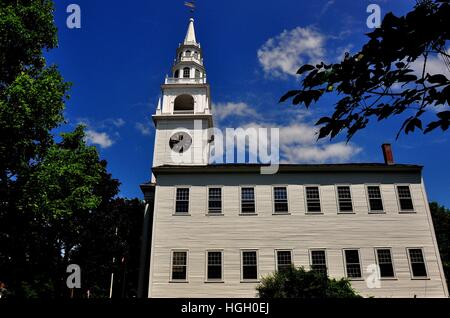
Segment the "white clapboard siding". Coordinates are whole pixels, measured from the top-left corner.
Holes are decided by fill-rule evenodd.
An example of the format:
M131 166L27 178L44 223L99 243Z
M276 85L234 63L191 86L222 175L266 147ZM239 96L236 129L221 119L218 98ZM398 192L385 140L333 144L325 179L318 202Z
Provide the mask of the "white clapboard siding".
M326 249L329 276L340 278L345 276L343 248L359 248L364 279L372 274L366 270L368 266L376 263L374 247L387 247L392 249L396 280L381 280L381 288L368 288L364 280L352 281L352 285L364 296L387 297L447 297L447 293L421 177L417 174L394 173L386 174L354 173L345 174L319 173L298 173L267 176L244 174L188 175L159 175L156 193L149 293L150 297L256 297L256 283L241 282L241 249L254 249L258 251L258 268L260 276L274 272L276 264L275 252L278 248L292 250L295 265L310 268L309 249ZM170 283L171 263L171 252L175 249L189 250L188 271L188 281L184 283ZM223 250L224 280L219 283L206 282L206 250ZM423 247L429 279L412 280L407 253L408 247ZM208 185L223 186L223 216L207 216ZM321 202L323 214L313 215L305 213L305 185L320 185ZM240 186L255 186L256 215L240 216ZM288 187L289 215L273 215L273 185ZM351 185L354 214L339 213L335 184ZM190 186L190 207L189 216L174 215L176 186ZM379 184L381 189L385 213L370 214L366 190L367 184ZM400 213L396 189L397 184L409 184L415 209L414 213Z

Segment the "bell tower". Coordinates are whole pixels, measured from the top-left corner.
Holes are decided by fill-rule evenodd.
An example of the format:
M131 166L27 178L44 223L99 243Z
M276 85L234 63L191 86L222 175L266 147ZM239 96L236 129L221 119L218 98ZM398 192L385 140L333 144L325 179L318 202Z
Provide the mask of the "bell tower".
M156 129L153 162L153 167L168 165L207 165L209 161L209 155L211 139L207 132L213 125L210 96L210 87L206 80L206 74L203 62L203 54L201 46L197 41L194 26L194 19L191 17L184 42L179 45L176 52L176 57L171 72L171 76L166 76L165 81L161 88L162 95L159 100L156 112L153 117Z

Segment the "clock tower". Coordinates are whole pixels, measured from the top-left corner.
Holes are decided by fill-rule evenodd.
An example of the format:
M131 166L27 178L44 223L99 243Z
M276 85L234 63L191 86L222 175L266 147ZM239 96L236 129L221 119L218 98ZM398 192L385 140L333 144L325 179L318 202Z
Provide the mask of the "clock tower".
M207 165L209 161L210 144L212 139L208 132L213 125L210 96L210 87L206 80L206 74L203 62L203 54L202 49L196 38L194 26L194 19L190 18L187 33L183 43L179 45L171 72L171 76L166 76L165 82L161 87L162 95L159 100L156 112L152 117L156 128L153 163L153 167L168 165Z

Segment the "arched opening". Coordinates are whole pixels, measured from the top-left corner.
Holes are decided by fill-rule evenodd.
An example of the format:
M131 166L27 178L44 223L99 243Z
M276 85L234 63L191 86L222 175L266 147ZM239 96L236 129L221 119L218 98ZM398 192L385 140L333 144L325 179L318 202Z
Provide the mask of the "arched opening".
M183 55L183 54L181 51L179 54L179 60L181 60Z
M177 97L174 102L174 113L193 113L194 111L194 98L190 95L184 94Z
M194 58L197 59L199 58L199 55L197 51L195 51L194 54Z
M176 70L174 74L174 78L179 78L179 72L180 74L179 70Z
M187 67L183 69L183 78L190 78L190 68Z
M191 51L189 50L186 51L186 56L189 57L191 56Z
M195 71L195 78L200 78L201 76L201 74L199 70L197 68Z

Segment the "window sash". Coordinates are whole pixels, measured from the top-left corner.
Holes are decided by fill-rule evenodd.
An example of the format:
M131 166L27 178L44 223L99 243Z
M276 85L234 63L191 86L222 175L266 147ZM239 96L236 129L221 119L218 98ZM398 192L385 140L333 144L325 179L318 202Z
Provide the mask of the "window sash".
M339 211L342 212L353 212L353 206L352 202L351 191L349 186L339 186L338 188L337 186L338 195Z
M311 269L318 272L326 275L327 273L326 255L325 251L321 250L314 250L312 251L311 252Z
M275 213L284 213L288 212L288 207L287 188L285 187L275 187L274 190L274 209Z
M292 263L292 252L290 251L277 251L277 270L280 272L287 270L291 268L293 264Z
M257 259L257 252L255 251L243 251L242 254L242 276L243 280L254 280L258 279L258 271L257 266L258 268Z
M176 194L176 204L175 213L188 213L189 211L189 188L178 188Z
M186 280L187 278L187 252L183 252L179 251L177 252L173 252L172 255L172 280Z
M222 189L220 188L209 188L208 201L208 213L222 213Z
M398 185L397 190L400 206L401 211L413 211L414 209L413 205L412 198L409 186L399 186Z
M412 274L413 278L421 278L428 277L428 275L422 249L409 249L408 251L410 263L411 265Z
M369 203L370 207L370 211L378 212L384 210L383 205L381 194L381 191L379 186L368 186L367 190L368 192Z
M307 187L306 190L307 208L307 212L316 213L321 212L320 195L319 187Z
M207 267L207 279L210 280L222 280L222 252L208 252L207 256L208 260Z
M245 214L246 213L255 213L255 203L254 188L241 188L241 213Z
M361 264L360 262L359 251L357 250L346 250L344 251L345 257L346 269L348 278L362 278Z
M190 78L190 69L188 68L184 68L183 71L183 78Z
M378 265L380 269L380 277L383 278L394 278L395 276L393 265L391 250L389 249L377 249L377 259Z

